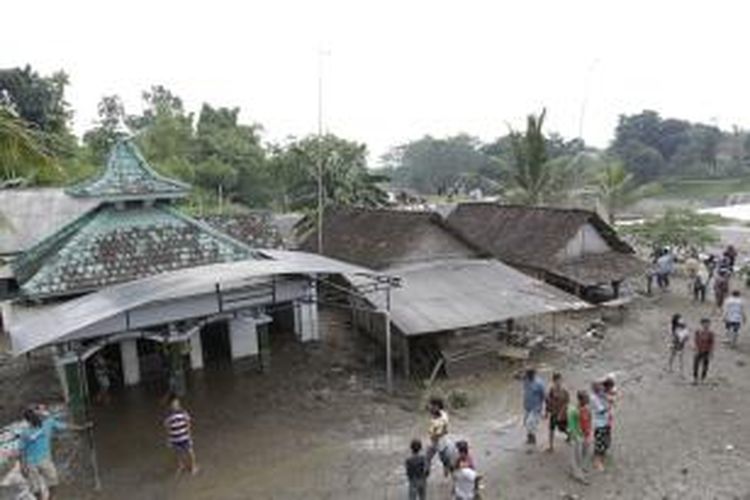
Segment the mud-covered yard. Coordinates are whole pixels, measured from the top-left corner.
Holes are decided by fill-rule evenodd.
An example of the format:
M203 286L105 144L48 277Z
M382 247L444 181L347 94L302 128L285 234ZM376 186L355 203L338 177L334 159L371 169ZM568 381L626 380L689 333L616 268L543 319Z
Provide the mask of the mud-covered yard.
M276 346L270 374L211 372L191 380L191 392L186 402L194 417L196 450L202 471L197 476L176 478L160 424L164 409L159 392L141 389L124 392L110 406L96 409L96 440L103 490L94 494L84 476L61 489L59 498L163 499L405 499L402 465L411 437L424 437L427 420L422 406L427 394L410 386L401 387L396 397L385 396L381 369L370 345L352 339L344 325L328 318L329 342L316 347L302 347L291 342ZM623 322L609 322L602 341L582 336L593 315L581 313L558 324L558 340L535 360L546 377L553 369L563 371L570 390L587 387L590 380L614 371L620 388L610 467L606 472L592 475L588 487L574 482L567 476L568 449L560 439L555 453L527 453L520 424L520 384L513 376L518 367L439 383L433 391L448 394L456 390L467 394L470 406L452 412L452 434L468 439L485 480L484 498L524 499L719 499L750 498L750 396L749 358L750 333L745 331L737 351L719 345L707 384L693 387L689 379L666 373L666 328L672 312L681 311L693 327L703 315L717 315L710 305L695 305L688 299L684 285L678 282L671 293L633 302ZM436 461L430 483L430 498L448 498L449 482L441 477ZM90 474L90 468L81 467L81 474Z

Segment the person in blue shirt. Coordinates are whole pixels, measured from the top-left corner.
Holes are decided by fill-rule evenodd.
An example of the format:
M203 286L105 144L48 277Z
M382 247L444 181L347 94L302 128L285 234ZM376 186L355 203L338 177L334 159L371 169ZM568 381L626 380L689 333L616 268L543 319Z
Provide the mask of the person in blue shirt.
M45 414L41 408L28 408L23 413L23 417L28 426L19 433L19 451L22 470L29 482L34 493L38 495L41 500L49 500L52 490L59 482L58 474L52 458L51 443L54 433L65 429L80 430L88 428L90 426L69 426L52 416Z
M545 397L545 389L544 384L541 379L537 377L536 371L533 367L526 370L523 383L524 426L527 432L527 445L536 445L536 432L542 417Z
M610 409L604 386L601 382L594 382L592 385L592 391L590 397L594 431L594 455L592 463L594 468L599 471L603 471L605 458L611 442L611 422Z

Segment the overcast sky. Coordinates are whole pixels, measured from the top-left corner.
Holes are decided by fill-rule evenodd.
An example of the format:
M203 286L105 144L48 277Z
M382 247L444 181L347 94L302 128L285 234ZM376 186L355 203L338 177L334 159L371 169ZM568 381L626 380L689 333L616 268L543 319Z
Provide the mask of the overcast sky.
M734 124L750 128L749 14L742 1L575 0L455 2L397 0L299 1L164 1L9 0L3 4L0 34L0 68L29 63L44 74L62 68L72 77L68 97L75 111L75 130L80 133L94 123L97 101L105 94L119 93L129 112L140 111L140 91L160 82L182 97L190 110L197 110L202 102L241 107L243 121L257 121L265 127L265 140L279 140L289 135L302 135L316 131L318 54L323 51L324 123L328 131L369 144L373 164L388 147L429 134L437 136L466 132L487 140L506 133L508 124L521 126L526 113L548 107L548 129L572 138L582 130L585 141L602 147L609 142L618 115L653 108L666 115L730 127Z

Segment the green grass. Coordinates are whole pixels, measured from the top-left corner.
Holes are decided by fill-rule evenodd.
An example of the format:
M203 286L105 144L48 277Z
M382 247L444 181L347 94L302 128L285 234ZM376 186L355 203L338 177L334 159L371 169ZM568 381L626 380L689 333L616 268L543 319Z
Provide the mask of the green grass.
M750 177L742 178L715 179L705 180L680 180L666 181L662 182L663 188L657 198L682 199L696 199L719 198L733 193L750 192Z

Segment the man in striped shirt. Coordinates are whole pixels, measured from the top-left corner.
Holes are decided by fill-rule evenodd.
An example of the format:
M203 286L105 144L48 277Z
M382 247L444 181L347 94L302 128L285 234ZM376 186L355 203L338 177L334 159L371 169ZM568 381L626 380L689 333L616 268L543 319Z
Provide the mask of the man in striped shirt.
M170 411L164 422L168 435L169 444L175 452L177 460L177 475L181 474L185 470L189 470L194 475L198 472L191 435L191 420L187 411L182 408L179 398L173 395L170 399Z

